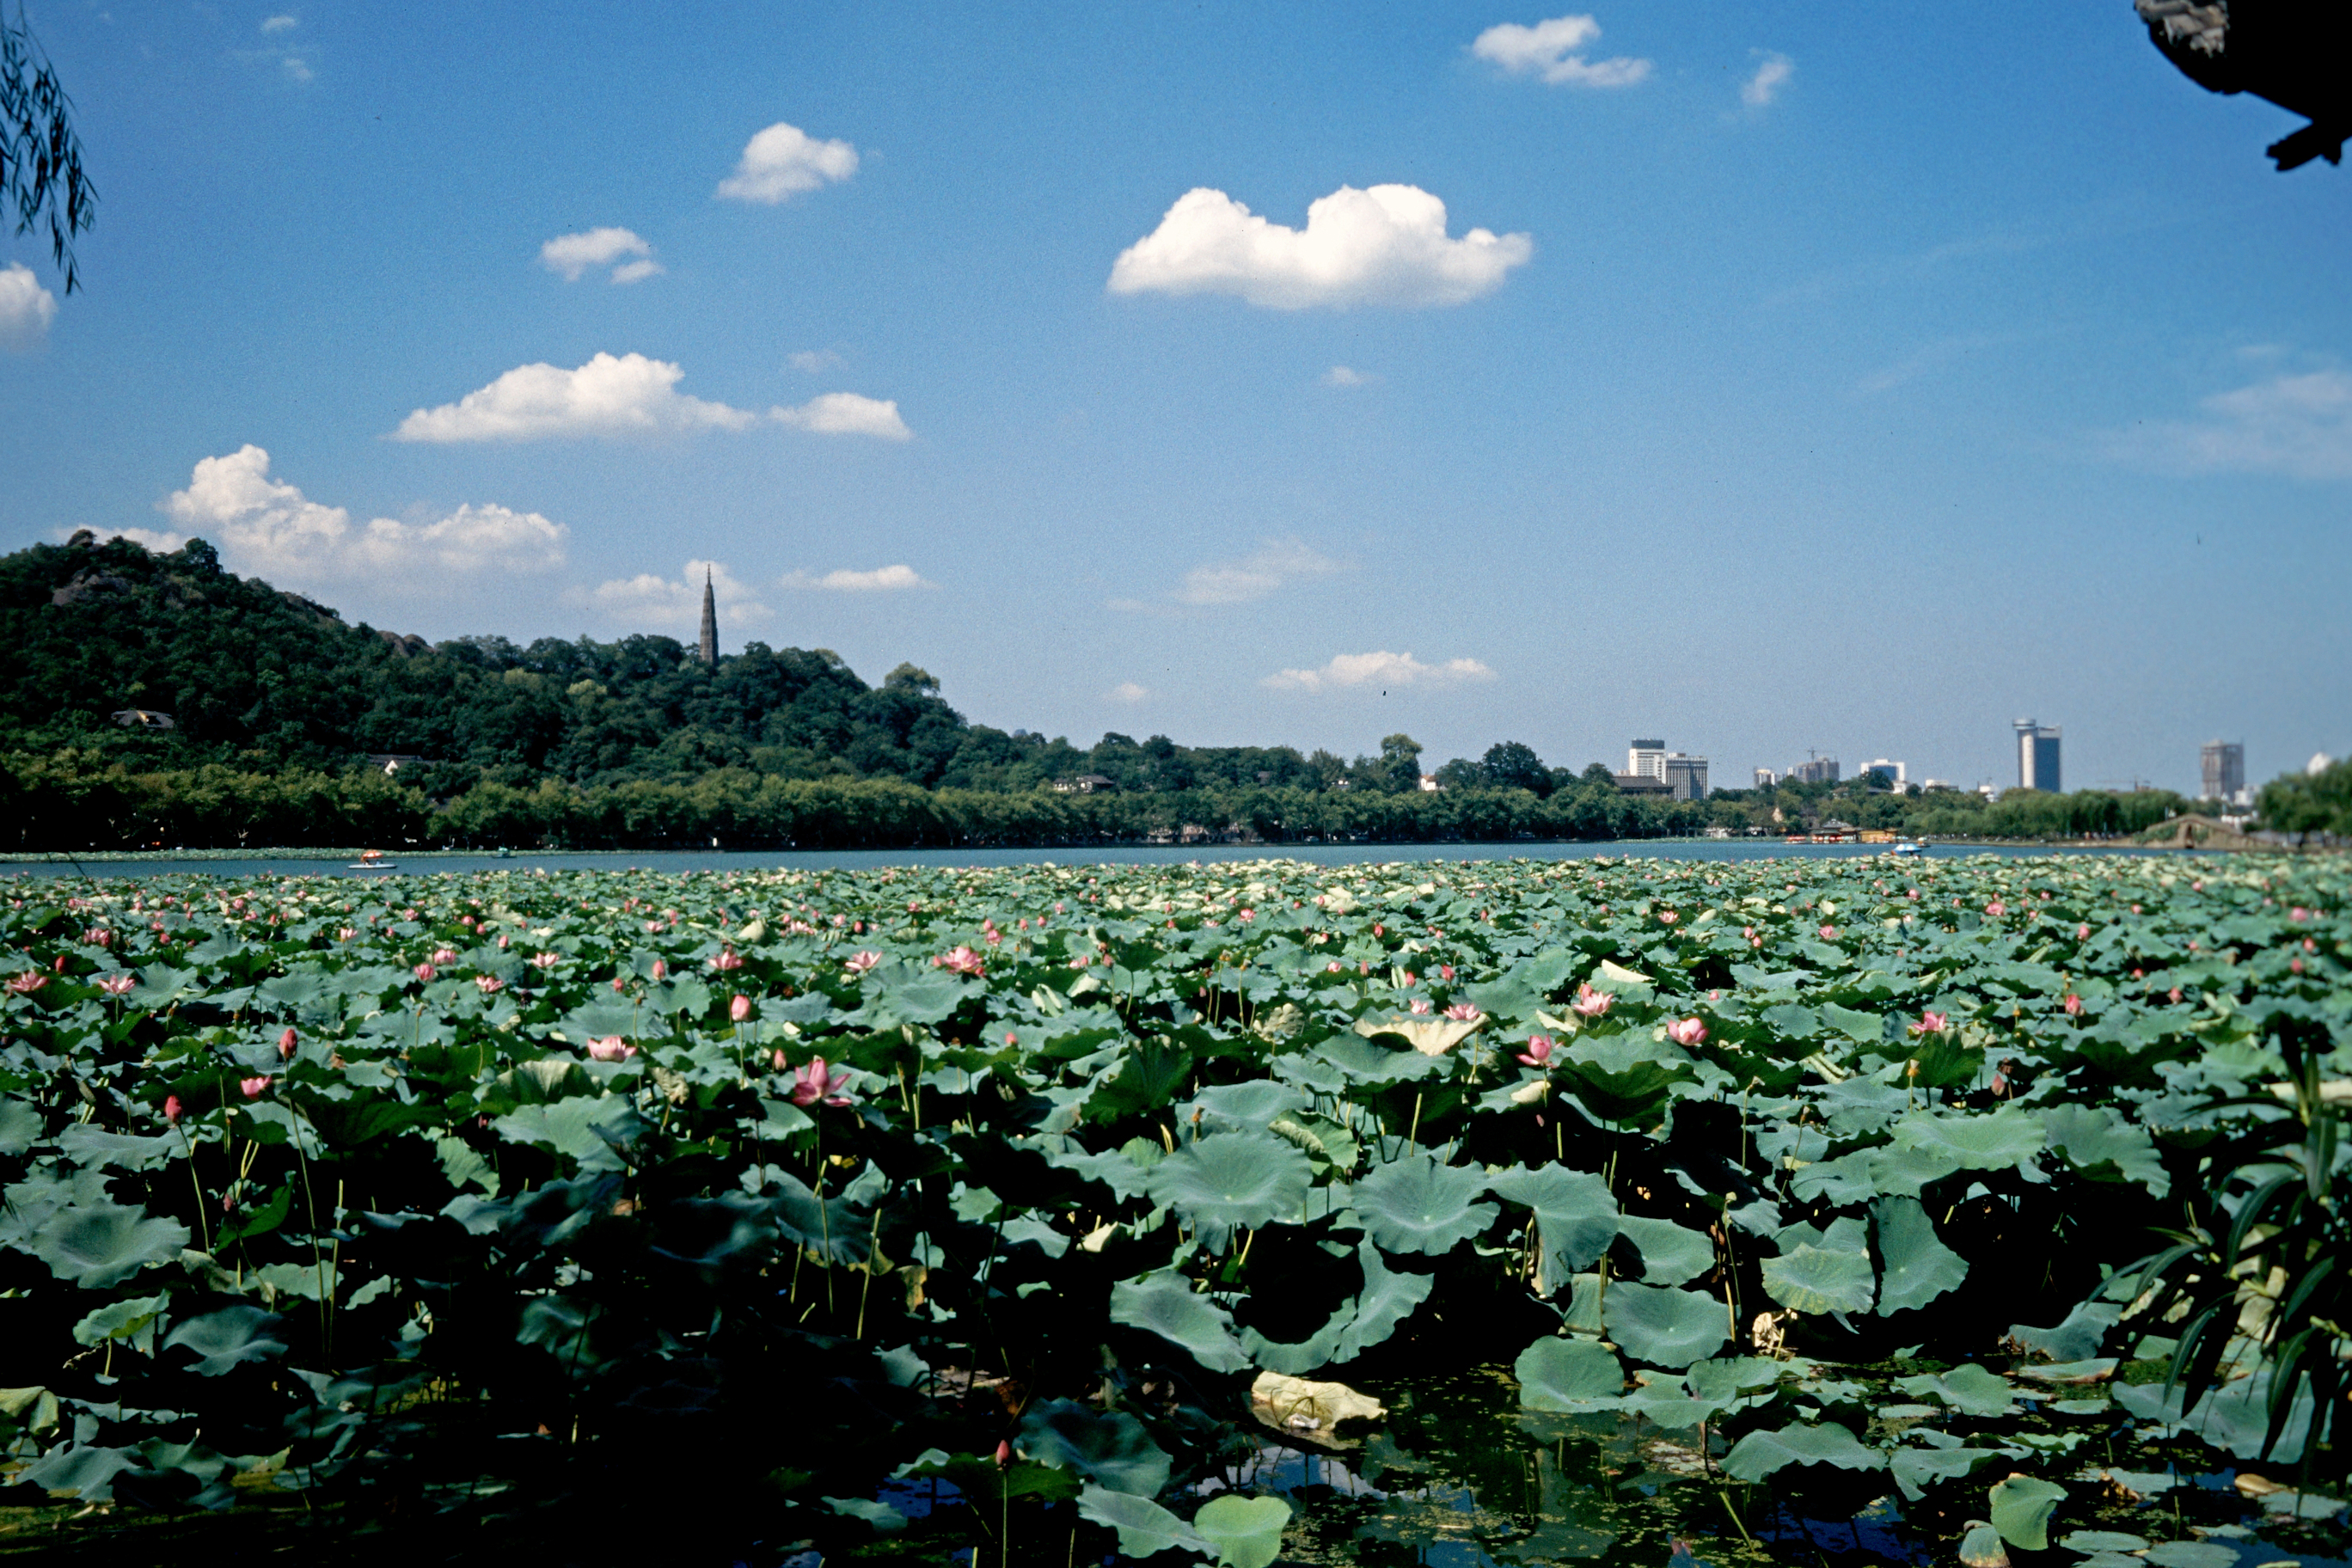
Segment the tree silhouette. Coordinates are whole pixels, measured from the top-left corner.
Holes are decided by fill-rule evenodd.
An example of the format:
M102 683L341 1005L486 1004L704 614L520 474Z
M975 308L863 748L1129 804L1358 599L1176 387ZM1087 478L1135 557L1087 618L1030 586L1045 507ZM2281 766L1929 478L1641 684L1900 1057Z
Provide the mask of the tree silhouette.
M93 225L97 195L84 170L80 145L69 121L70 101L53 68L26 24L21 8L14 22L0 16L0 210L14 204L18 236L46 226L54 261L70 295L79 284L72 240Z

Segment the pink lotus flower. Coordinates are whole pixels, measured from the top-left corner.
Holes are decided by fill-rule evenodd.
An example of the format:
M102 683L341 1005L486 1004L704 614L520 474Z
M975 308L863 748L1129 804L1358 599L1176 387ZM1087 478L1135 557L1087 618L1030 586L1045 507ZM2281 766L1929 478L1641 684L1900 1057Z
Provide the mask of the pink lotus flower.
M337 940L343 942L349 942L356 934L354 928L345 926L338 929Z
M184 1106L175 1095L167 1095L163 1106L163 1112L168 1124L175 1124L184 1112Z
M86 933L85 939L88 942L104 948L109 947L113 940L113 933L104 929L93 929Z
M625 989L625 976L615 975L611 982L611 990L615 994L623 993Z
M437 972L434 963L428 961L416 964L414 973L419 982L429 983L436 977Z
M445 966L456 963L457 955L450 948L444 947L437 949L429 955L429 962L436 966Z
M2064 1012L2070 1016L2079 1016L2083 1010L2083 1002L2079 994L2071 992L2066 994L2063 1005Z
M1992 918L2000 918L2007 912L2005 905L1999 899L1987 903L1984 911L1986 915Z
M2297 974L2303 973L2305 970L2304 961L2300 956L2291 959L2290 967L2291 973Z
M257 1099L268 1090L272 1081L268 1075L240 1079L239 1089L243 1098L248 1100Z
M1455 977L1455 971L1453 965L1447 964L1443 964L1438 968L1441 980L1450 984Z
M1694 1016L1672 1022L1666 1026L1666 1033L1669 1038L1685 1047L1695 1047L1706 1038L1708 1032L1700 1018Z
M2182 991L2179 987L2176 986L2171 988L2168 994L2168 998L2170 1003L2176 1005L2181 1002L2183 994Z
M795 1105L805 1106L822 1101L830 1106L845 1107L851 1104L850 1099L841 1093L849 1079L847 1069L833 1069L829 1074L826 1062L820 1055L797 1070L791 1099Z
M1931 1010L1923 1010L1919 1021L1910 1026L1909 1032L1916 1036L1943 1033L1949 1027L1949 1021L1947 1016Z
M741 968L744 961L729 946L723 946L721 953L711 961L711 965L716 971L730 972Z
M483 974L476 977L475 983L481 993L486 995L497 993L502 989L503 983L497 975Z
M2141 904L2134 903L2130 907L2130 912L2137 916L2143 912Z
M1589 984L1580 983L1576 997L1571 1004L1572 1010L1586 1017L1599 1017L1606 1015L1613 1004L1614 997L1612 994L1596 991Z
M2316 939L2305 938L2302 944L2305 952L2316 953Z
M532 956L529 962L534 966L543 971L551 971L560 966L564 961L562 954L552 952L542 952Z
M1443 1016L1450 1021L1462 1022L1475 1022L1485 1016L1476 1006L1468 1003L1459 1003L1446 1007Z
M507 933L500 933L497 944L500 950L507 950L510 943L510 936Z
M2310 919L2311 911L2305 907L2297 906L2291 908L2290 920L2298 923L2306 921ZM2137 904L2134 908L2134 913L2139 912Z
M1552 1037L1540 1034L1529 1036L1527 1050L1517 1057L1523 1065L1539 1068L1545 1068L1557 1046Z
M666 980L668 971L665 961L656 958L651 968L651 977L656 983Z
M750 1018L752 1009L751 1000L746 995L739 994L730 998L730 1016L732 1021L740 1024Z
M982 955L967 945L959 945L947 953L933 960L935 966L942 966L953 973L977 977L984 976L984 961Z
M1662 923L1670 925L1675 922L1679 916L1674 911L1669 910L1659 912L1658 918Z
M1418 1016L1428 1015L1432 1009L1430 1004L1426 998L1414 998L1410 1002L1409 1009L1412 1014Z
M30 995L48 984L48 976L37 971L29 971L14 975L7 983L8 989L19 994Z
M1819 938L1825 942L1835 941L1837 934L1836 929L1833 925L1824 924L1819 928Z
M1246 908L1239 910L1238 921L1245 923L1254 921L1255 914L1253 910Z
M585 1048L590 1058L598 1061L612 1062L627 1060L635 1054L636 1048L617 1036L590 1039Z
M1342 963L1338 961L1331 961L1327 963L1326 973L1340 973L1343 969Z
M1399 983L1402 987L1409 988L1416 984L1418 976L1412 971L1402 971Z
M121 997L137 984L137 976L126 971L98 976L95 983L100 990L110 995Z
M295 1028L289 1026L282 1033L278 1043L280 1060L290 1060L296 1050L298 1042L298 1036Z

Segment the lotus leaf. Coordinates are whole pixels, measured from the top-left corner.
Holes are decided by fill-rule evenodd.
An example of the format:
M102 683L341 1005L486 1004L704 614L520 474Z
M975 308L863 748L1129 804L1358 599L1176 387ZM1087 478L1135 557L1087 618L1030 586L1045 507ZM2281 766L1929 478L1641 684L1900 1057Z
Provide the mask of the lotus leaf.
M2023 1550L2039 1552L2048 1548L2047 1528L2056 1509L2068 1496L2063 1485L2015 1473L1989 1489L1990 1520L2003 1542Z
M2042 1115L2050 1147L2080 1174L2094 1181L2133 1182L2146 1186L2152 1196L2162 1198L2169 1192L2170 1177L2147 1129L2128 1122L2115 1108L2061 1104L2046 1108Z
M1969 1528L1958 1550L1958 1556L1965 1568L2010 1568L2011 1562L1999 1532L1990 1523L1975 1523Z
M1677 1047L1650 1039L1647 1035L1620 1034L1579 1039L1559 1061L1564 1082L1596 1115L1607 1121L1625 1122L1650 1121L1675 1086L1696 1077L1690 1058Z
M1905 1498L1914 1501L1921 1498L1931 1485L1945 1481L1964 1479L1998 1455L1994 1450L1968 1447L1907 1448L1895 1449L1889 1455L1889 1468Z
M1891 1197L1879 1200L1871 1209L1883 1268L1876 1310L1882 1314L1918 1308L1958 1287L1967 1278L1968 1262L1939 1241L1931 1217L1916 1198Z
M1993 1170L2027 1164L2043 1149L2046 1141L2043 1127L2034 1112L2013 1107L2006 1107L1989 1114L1970 1115L1917 1112L1905 1116L1895 1126L1895 1146L1899 1150L1943 1156L1963 1170Z
M1865 1229L1858 1220L1839 1219L1822 1231L1810 1226L1793 1226L1780 1233L1781 1254L1764 1260L1760 1272L1766 1288L1780 1303L1802 1312L1869 1311L1874 1298L1875 1278L1867 1247Z
M106 1289L152 1265L176 1259L192 1237L186 1226L176 1221L150 1216L142 1209L102 1200L72 1204L40 1221L30 1248L58 1279L69 1280L86 1289Z
M1258 1227L1278 1218L1300 1218L1312 1174L1306 1155L1296 1146L1260 1129L1213 1134L1183 1146L1150 1172L1146 1187L1153 1202L1172 1207L1198 1230L1212 1252L1222 1252L1234 1227Z
M1443 1057L1483 1026L1484 1019L1458 1021L1441 1018L1390 1016L1379 1019L1367 1018L1357 1021L1355 1032L1370 1038L1388 1034L1404 1039L1413 1051L1429 1058Z
M2223 1542L2183 1541L2162 1542L2140 1555L2140 1561L2158 1568L2231 1568L2242 1560L2238 1552Z
M288 1345L271 1335L283 1319L247 1304L239 1303L180 1321L164 1339L164 1348L185 1348L197 1358L192 1370L205 1376L218 1376L245 1363L265 1359L283 1352Z
M1109 1311L1110 1321L1152 1332L1190 1352L1203 1366L1213 1372L1238 1372L1250 1366L1250 1358L1233 1335L1231 1315L1195 1289L1190 1279L1172 1271L1163 1271L1137 1281L1118 1283L1112 1289Z
M1169 1482L1170 1458L1132 1415L1115 1411L1100 1414L1073 1401L1056 1400L1040 1403L1024 1414L1019 1428L1019 1448L1030 1458L1055 1468L1074 1469L1102 1487L1147 1498L1155 1497Z
M1307 1097L1297 1089L1269 1079L1209 1088L1177 1110L1180 1122L1190 1126L1198 1111L1206 1129L1265 1126L1277 1118L1303 1109Z
M1618 1231L1618 1207L1600 1175L1553 1164L1532 1168L1518 1165L1491 1174L1486 1182L1489 1194L1534 1210L1541 1251L1537 1279L1538 1294L1550 1296L1575 1272L1589 1268L1607 1248Z
M1717 1261L1715 1244L1710 1236L1666 1220L1627 1215L1617 1220L1619 1230L1639 1249L1644 1268L1641 1281L1650 1285L1680 1286L1713 1268Z
M1352 1204L1375 1242L1389 1252L1443 1255L1459 1243L1483 1232L1500 1212L1495 1204L1475 1202L1487 1187L1483 1171L1443 1164L1428 1153L1411 1153L1375 1168L1352 1187Z
M1512 1370L1519 1384L1521 1407L1531 1410L1572 1413L1611 1406L1624 1391L1624 1373L1614 1352L1591 1339L1553 1335L1534 1341L1517 1356Z
M1848 1429L1831 1421L1753 1431L1739 1439L1720 1461L1723 1472L1736 1479L1757 1482L1790 1466L1826 1465L1843 1469L1874 1470L1886 1467L1887 1457L1879 1450L1863 1446Z
M1203 1555L1214 1555L1219 1551L1176 1515L1148 1499L1089 1485L1078 1494L1077 1506L1081 1518L1117 1530L1121 1556L1141 1559L1172 1548L1191 1550Z
M1310 1381L1269 1371L1259 1373L1249 1389L1253 1413L1264 1424L1284 1433L1308 1436L1319 1441L1330 1442L1341 1423L1379 1420L1387 1413L1381 1404L1339 1383Z
M1729 1337L1727 1311L1723 1302L1703 1292L1628 1283L1611 1285L1603 1298L1602 1313L1608 1333L1631 1357L1649 1364L1677 1370L1714 1353Z
M1192 1528L1214 1551L1223 1568L1267 1568L1280 1553L1283 1534L1291 1518L1291 1505L1277 1496L1245 1497L1224 1491L1203 1504L1194 1516Z

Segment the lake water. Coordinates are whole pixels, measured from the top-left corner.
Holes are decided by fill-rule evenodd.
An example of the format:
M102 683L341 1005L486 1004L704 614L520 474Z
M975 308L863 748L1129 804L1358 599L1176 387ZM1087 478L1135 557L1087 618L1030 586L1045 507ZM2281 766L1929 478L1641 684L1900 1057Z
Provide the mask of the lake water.
M397 856L397 869L407 874L635 869L673 873L779 869L863 869L898 866L949 867L1013 867L1043 864L1143 866L1282 859L1325 865L1521 859L1550 861L1612 856L1700 861L1814 860L1885 856L1885 845L1795 845L1778 840L1650 840L1561 843L1299 845L835 850L635 852L528 851L510 854L411 852ZM14 862L14 875L89 875L113 878L203 874L220 876L328 875L361 877L382 874L352 868L350 850L332 854L267 853L196 858L58 858ZM2199 852L2125 847L1930 845L1925 854L1935 858L2094 854L2179 854Z

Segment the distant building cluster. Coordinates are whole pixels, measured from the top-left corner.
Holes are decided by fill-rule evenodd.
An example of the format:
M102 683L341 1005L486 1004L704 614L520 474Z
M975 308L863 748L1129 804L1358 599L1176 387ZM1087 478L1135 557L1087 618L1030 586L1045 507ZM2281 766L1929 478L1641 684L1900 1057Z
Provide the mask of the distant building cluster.
M1708 758L1666 749L1663 739L1635 739L1629 743L1627 772L1615 775L1619 789L1633 793L1664 794L1681 801L1703 800L1709 794Z

